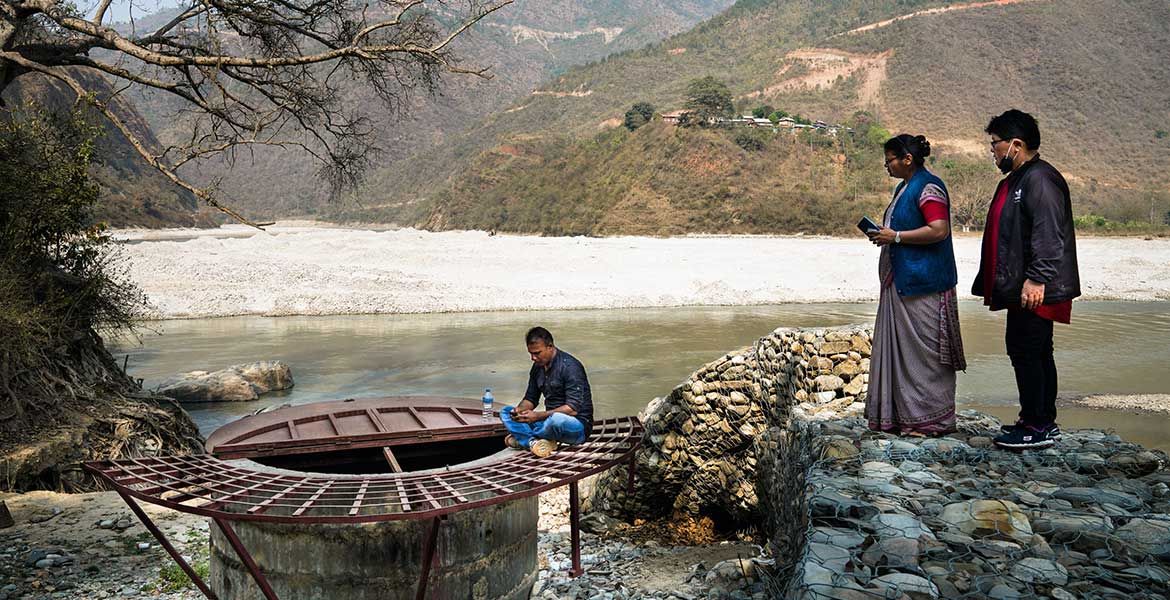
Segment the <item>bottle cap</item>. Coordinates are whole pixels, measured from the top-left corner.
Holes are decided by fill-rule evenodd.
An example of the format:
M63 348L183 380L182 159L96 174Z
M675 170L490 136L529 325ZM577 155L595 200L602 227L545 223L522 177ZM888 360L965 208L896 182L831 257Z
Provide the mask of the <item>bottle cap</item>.
M485 388L485 392L491 392L491 388Z

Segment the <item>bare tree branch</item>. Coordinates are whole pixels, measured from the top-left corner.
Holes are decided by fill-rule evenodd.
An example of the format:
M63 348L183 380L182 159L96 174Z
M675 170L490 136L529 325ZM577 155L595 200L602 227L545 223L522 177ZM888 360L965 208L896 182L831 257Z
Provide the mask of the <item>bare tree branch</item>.
M92 20L93 23L100 26L103 20L106 11L112 2L112 0L102 0L98 7Z
M102 0L92 20L81 18L61 0L0 0L0 92L16 72L36 71L63 81L81 97L91 92L63 68L86 67L140 88L158 90L182 102L179 113L189 127L189 135L174 136L159 155L147 150L111 109L107 100L96 108L120 130L150 164L183 188L242 222L248 221L215 201L211 191L185 183L176 169L219 152L233 161L236 152L262 145L302 150L322 162L322 172L334 189L356 184L376 151L366 107L349 104L342 89L355 79L368 87L393 114L402 113L416 90L434 94L444 73L490 77L487 66L467 67L452 50L452 42L490 15L515 0L467 0L467 10L453 17L445 0L375 0L371 3L354 3L349 0L192 0L165 24L146 36L127 35L101 23L112 0Z
M94 107L112 124L121 132L143 159L166 176L174 183L187 190L211 206L221 211L241 223L262 229L260 225L249 220L228 207L222 205L207 191L189 184L175 174L173 170L159 162L138 138L110 108L108 104L97 99L77 81L59 68L45 66L25 59L17 54L0 51L0 57L28 69L51 77L63 82L75 92L77 103L86 100Z

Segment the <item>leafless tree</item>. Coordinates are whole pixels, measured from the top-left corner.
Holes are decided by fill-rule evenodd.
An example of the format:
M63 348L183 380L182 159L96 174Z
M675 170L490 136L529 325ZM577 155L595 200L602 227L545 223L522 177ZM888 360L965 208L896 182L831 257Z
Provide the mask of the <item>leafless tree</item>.
M188 0L175 17L154 31L122 33L104 22L111 0L102 0L89 18L66 0L0 0L0 90L25 73L39 73L64 83L80 100L88 101L121 132L144 159L178 185L241 222L253 224L216 198L214 189L190 185L177 171L184 164L216 154L230 155L254 145L294 146L312 154L322 164L322 176L337 190L357 183L372 154L371 123L339 95L341 83L358 78L392 111L402 111L412 92L434 93L445 72L490 77L485 67L465 67L452 50L452 42L485 16L514 1L503 0ZM137 84L178 97L192 129L183 142L160 148L149 148L113 110L108 96L97 96L76 73L83 68L94 69L117 81L119 90Z

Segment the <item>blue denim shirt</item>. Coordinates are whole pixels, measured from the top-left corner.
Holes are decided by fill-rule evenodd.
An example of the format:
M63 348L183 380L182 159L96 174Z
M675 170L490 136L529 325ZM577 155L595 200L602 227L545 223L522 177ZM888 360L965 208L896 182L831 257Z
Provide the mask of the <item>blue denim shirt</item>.
M590 387L585 370L581 362L565 351L558 348L556 354L546 370L535 364L531 368L527 390L523 398L538 406L542 394L546 410L552 410L568 404L576 413L576 418L584 425L586 437L591 433L593 417L593 407Z

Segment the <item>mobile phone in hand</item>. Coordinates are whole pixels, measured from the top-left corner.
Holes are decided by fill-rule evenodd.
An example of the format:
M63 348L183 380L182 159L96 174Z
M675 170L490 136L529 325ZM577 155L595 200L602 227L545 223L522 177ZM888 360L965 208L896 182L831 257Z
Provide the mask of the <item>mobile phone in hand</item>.
M867 235L872 232L876 232L881 230L881 226L879 225L867 216L863 216L857 224L858 229L863 233Z

